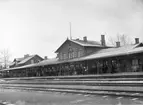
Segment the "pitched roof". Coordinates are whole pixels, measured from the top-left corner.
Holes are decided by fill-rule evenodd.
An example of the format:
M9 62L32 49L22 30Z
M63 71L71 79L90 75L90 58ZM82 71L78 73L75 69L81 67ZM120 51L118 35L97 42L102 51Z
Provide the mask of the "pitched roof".
M58 59L46 60L45 62L45 60L41 62L38 64L39 66L44 65L58 64L63 63L69 62L80 61L95 59L105 58L119 56L131 54L143 52L143 44L141 43L133 45L128 45L120 47L117 48L117 47L112 48L102 49L90 55L84 57L78 58L73 59L64 61L59 61Z
M114 57L119 56L132 54L139 53L143 53L143 43L138 43L140 44L133 45L129 45L121 47L116 48L112 48L102 49L95 53L87 56L86 57L71 59L73 60L63 61L59 61L57 58L48 60L44 60L36 64L30 64L25 66L12 68L8 69L3 69L6 70L11 70L15 69L26 68L40 66L47 65L56 64L68 62L81 61L95 59L106 58L110 57Z
M108 46L102 46L100 42L96 41L87 40L87 41L82 40L78 39L68 39L54 52L58 52L59 49L68 41L70 41L77 44L81 46L88 47L110 47Z
M30 56L29 56L25 58L24 58L17 64L24 64L25 63L35 56L36 55L32 55Z
M120 47L117 48L117 47L112 48L102 49L90 55L84 57L72 59L67 61L68 60L64 61L59 61L58 59L43 61L39 63L39 67L41 65L45 65L56 64L68 62L81 61L95 59L105 58L119 56L126 55L130 54L139 53L143 52L143 43L138 43L140 44L128 45Z
M21 58L15 58L16 61L21 61L25 58L23 57Z
M15 65L15 62L12 62L8 65L11 66Z
M44 60L38 63L30 64L18 67L10 68L1 70L3 71L12 70L16 70L14 69L20 70L24 68L28 68L42 66L46 65L57 64L61 62L62 61L60 61L56 58L52 59Z
M4 69L1 71L13 70L17 70L15 69L20 70L24 68L29 68L39 66L36 64L27 64L29 65L19 66L21 67L16 67Z
M71 41L78 44L82 46L86 46L84 47L88 46L86 47L90 46L93 47L91 46L100 47L104 47L100 44L101 43L97 41L93 41L89 40L85 41L78 39L71 39L73 40L69 40Z
M141 43L134 45L129 45L121 47L116 48L112 48L102 49L93 54L89 55L90 56L83 57L79 59L71 60L74 61L80 61L84 60L97 59L111 57L119 56L126 55L130 54L139 53L143 52L143 44Z
M35 56L39 56L35 54L36 55L30 55L26 57L19 58L15 58L16 61L18 61L18 66L20 64L24 64L25 63L31 59ZM15 64L14 60L10 65L11 66Z
M38 63L38 65L42 66L41 65L56 64L56 62L59 62L58 58L54 58L52 59L44 60Z

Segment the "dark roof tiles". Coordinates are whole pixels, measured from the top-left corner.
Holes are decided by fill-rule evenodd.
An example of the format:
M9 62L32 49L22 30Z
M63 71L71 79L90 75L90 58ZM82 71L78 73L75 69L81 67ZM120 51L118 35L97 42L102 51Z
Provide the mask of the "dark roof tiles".
M96 41L87 40L87 41L82 40L78 39L68 39L54 52L58 52L59 49L68 41L75 43L81 46L88 47L100 47L109 48L111 46L102 46L100 42Z
M30 56L29 56L20 61L18 64L23 64L27 62L29 60L35 56L36 55L32 55Z
M75 43L80 44L82 46L98 46L102 47L102 44L101 46L100 42L88 40L87 41L76 39L71 39L73 40L69 40Z
M121 47L116 48L118 47L112 48L102 49L96 52L95 53L85 57L83 57L79 60L86 60L95 59L104 58L118 56L131 54L143 52L143 47L142 43L138 43L140 44L133 45L129 45Z

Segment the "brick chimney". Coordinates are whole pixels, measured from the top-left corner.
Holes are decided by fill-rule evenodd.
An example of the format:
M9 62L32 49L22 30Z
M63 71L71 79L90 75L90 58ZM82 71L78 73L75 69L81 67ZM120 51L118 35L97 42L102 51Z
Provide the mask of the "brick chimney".
M45 55L44 60L48 60L48 57L46 56Z
M87 37L85 35L83 38L84 43L85 42L87 42Z
M101 35L101 44L102 46L106 46L105 37L105 35Z
M118 40L116 43L116 47L120 47L120 42Z
M139 38L135 38L135 44L139 44Z

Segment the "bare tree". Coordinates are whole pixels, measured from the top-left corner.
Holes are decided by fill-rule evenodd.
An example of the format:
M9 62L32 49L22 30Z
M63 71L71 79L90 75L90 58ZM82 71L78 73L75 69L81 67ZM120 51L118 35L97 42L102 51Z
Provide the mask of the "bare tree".
M2 64L3 68L7 68L9 63L10 63L10 59L9 61L11 55L8 49L4 49L0 51L0 58L1 66Z
M109 38L109 43L115 46L116 44L116 42L120 42L121 47L122 46L127 45L132 43L130 39L127 35L123 34L117 34L114 38L112 37Z

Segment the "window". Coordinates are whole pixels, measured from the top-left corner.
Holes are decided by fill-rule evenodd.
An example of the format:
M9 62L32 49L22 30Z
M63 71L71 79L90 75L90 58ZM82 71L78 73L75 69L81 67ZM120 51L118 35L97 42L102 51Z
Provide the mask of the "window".
M139 62L138 59L133 59L132 62L132 70L136 72L138 70L139 64L138 66Z
M34 62L34 60L31 60L31 64L35 63Z
M72 51L71 54L71 58L74 58L74 51Z
M63 56L61 52L60 54L60 60L64 59L63 58Z
M67 58L67 57L66 53L63 53L63 60L66 60Z
M74 58L77 58L78 56L78 48L75 48L74 53L73 51Z
M73 58L76 58L76 52L74 50L73 54Z
M83 51L80 49L78 52L78 57L82 57L83 55Z
M69 47L68 54L68 58L71 59L73 58L74 54L73 50L70 48Z
M78 55L79 58L80 56L80 52L79 50L77 55Z
M133 59L132 62L133 67L134 66L138 66L138 59Z

